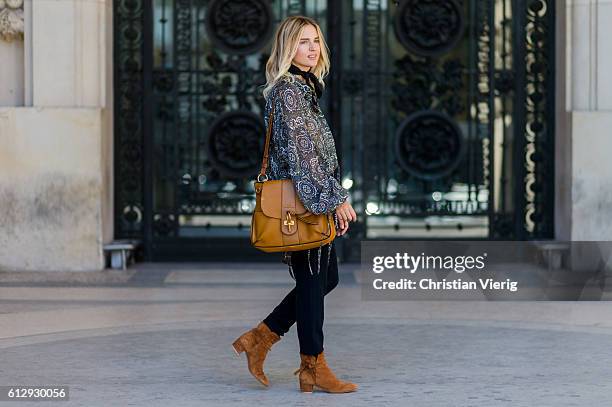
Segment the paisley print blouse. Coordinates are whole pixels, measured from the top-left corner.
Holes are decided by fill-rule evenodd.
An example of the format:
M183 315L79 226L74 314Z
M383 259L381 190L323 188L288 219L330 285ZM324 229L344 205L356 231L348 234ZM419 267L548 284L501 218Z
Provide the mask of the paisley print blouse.
M307 210L314 214L331 213L348 198L349 192L341 185L339 164L337 158L334 139L324 115L319 106L315 92L310 86L289 72L285 77L278 80L268 95L265 107L264 117L266 125L274 103L273 124L269 150L268 177L273 180L282 179L292 179L299 197Z

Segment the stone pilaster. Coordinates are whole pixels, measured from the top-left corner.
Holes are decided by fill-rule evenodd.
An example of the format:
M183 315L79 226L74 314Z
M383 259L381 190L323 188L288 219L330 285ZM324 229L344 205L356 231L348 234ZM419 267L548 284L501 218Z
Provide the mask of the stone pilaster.
M566 47L567 56L566 77L567 88L566 107L569 117L569 129L570 135L567 141L571 150L570 161L564 164L569 167L571 176L570 198L571 240L612 240L612 160L610 156L612 149L612 57L610 42L612 35L612 0L568 0L566 4L567 21L568 25Z

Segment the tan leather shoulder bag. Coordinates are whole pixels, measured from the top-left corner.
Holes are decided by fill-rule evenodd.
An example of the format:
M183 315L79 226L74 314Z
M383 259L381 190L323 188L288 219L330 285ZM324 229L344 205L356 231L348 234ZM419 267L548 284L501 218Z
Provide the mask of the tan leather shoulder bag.
M274 105L273 105L268 121L265 146L261 169L254 183L256 195L256 205L252 215L251 228L251 244L256 248L265 252L283 252L303 250L321 246L332 242L336 235L336 229L332 213L322 214L313 214L306 209L301 201L293 183L292 179L269 180L266 175L269 153L269 146L273 123Z

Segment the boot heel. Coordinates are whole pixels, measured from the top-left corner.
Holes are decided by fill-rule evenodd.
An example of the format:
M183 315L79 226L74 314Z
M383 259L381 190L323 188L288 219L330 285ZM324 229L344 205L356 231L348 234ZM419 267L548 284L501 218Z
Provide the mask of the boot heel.
M314 388L314 385L300 382L300 388L301 392L310 393L312 393Z
M240 343L240 339L237 340L232 343L232 349L233 349L237 357L241 355L239 354L245 351L245 349L241 342Z

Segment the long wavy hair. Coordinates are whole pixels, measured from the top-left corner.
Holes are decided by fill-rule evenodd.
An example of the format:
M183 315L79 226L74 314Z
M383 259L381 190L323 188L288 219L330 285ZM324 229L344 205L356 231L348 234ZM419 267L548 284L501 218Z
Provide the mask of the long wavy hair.
M316 66L311 68L311 72L317 77L322 86L324 86L323 78L328 74L330 65L329 50L319 25L311 18L304 16L289 16L283 20L277 29L275 35L270 56L266 64L266 83L263 87L263 95L266 100L270 91L280 78L287 75L293 59L295 57L302 33L305 26L310 25L315 26L320 43L320 56Z

